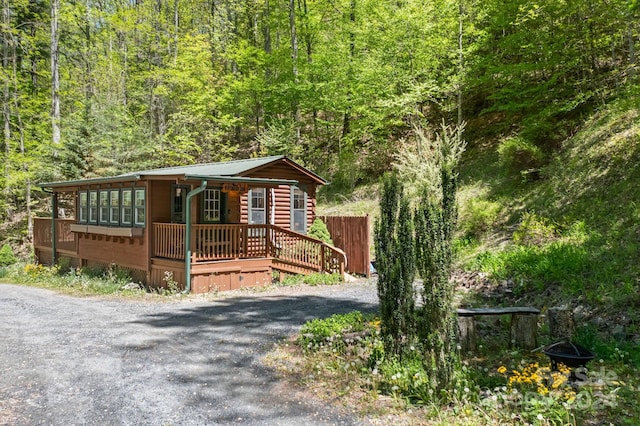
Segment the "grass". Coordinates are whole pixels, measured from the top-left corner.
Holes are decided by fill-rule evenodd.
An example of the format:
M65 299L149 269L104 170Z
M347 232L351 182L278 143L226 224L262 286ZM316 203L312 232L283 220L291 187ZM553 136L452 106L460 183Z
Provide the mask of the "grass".
M127 270L113 265L105 269L79 268L71 268L58 265L53 267L30 263L16 263L10 266L0 267L0 282L26 285L50 289L65 294L76 296L92 296L109 295L119 297L137 298L170 297L185 297L171 273L166 272L164 280L166 286L159 288L150 288L139 284L133 288L126 286L133 282ZM306 285L313 286L342 284L343 280L340 274L315 273L308 275L300 275L288 274L282 283L277 282L278 275L274 275L275 284L267 287L246 287L242 291L257 292L268 291L278 286L289 286ZM212 298L224 297L222 293L208 293L205 297Z
M308 275L303 275L287 274L283 281L277 285L286 286L294 286L304 284L311 286L326 285L334 285L344 283L341 275L337 273L332 274L320 273L313 273Z
M117 268L109 268L102 270L87 268L81 269L77 268L62 269L58 266L52 267L30 263L16 263L1 269L0 274L0 282L13 283L51 289L68 295L79 296L114 295L121 297L145 297L149 295L146 289L124 289L125 285L132 281L125 270Z

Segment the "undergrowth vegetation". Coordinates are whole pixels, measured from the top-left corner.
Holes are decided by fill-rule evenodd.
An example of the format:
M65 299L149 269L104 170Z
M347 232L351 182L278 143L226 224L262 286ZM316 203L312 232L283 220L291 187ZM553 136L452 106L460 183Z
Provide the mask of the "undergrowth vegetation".
M308 275L298 275L288 274L280 284L284 286L293 286L301 284L305 284L310 286L327 285L334 285L342 283L343 281L342 275L338 273L326 274L328 273L313 273Z
M393 354L387 353L380 335L380 319L374 315L352 312L311 321L303 326L294 346L278 357L280 369L290 375L292 357L296 360L298 377L306 386L322 388L327 399L341 398L350 409L356 409L363 415L377 417L384 421L398 421L398 414L402 413L402 423L419 424L497 425L502 424L561 425L605 424L631 425L640 420L640 409L637 405L639 355L615 341L605 342L599 339L598 357L590 368L572 370L560 364L557 371L552 369L549 361L542 353L507 349L491 335L482 340L476 353L462 354L461 361L456 367L453 384L448 391L437 391L420 348L411 347L401 361ZM578 337L585 345L596 336L583 329Z
M564 304L577 311L575 341L592 350L597 356L586 371L551 371L549 360L539 351L530 353L509 348L509 336L497 331L496 323L485 326L477 352L461 355L452 392L444 398L434 391L420 348L413 347L402 361L386 352L379 335L379 322L375 317L351 314L306 325L293 352L300 359L301 379L305 384L334 390L326 397L346 396L350 408L359 407L362 413L387 417L388 422L396 422L399 414L411 424L557 424L588 425L603 424L634 425L640 422L638 369L640 333L640 203L640 131L639 88L599 109L553 151L544 155L524 138L516 135L501 142L479 140L470 145L460 172L460 220L454 247L457 267L487 279L493 288L501 286L509 292L477 297L484 290L472 286L463 301L493 305L530 303L543 309ZM360 193L356 203L343 196L341 214L359 214L350 207L364 203ZM547 343L549 330L542 324L540 340ZM372 195L367 203L377 202Z
M512 243L501 250L486 250L480 253L466 267L488 273L490 277L499 280L513 279L517 284L514 290L520 293L528 291L541 291L550 285L558 285L566 295L575 295L585 290L590 278L588 274L589 267L595 259L592 259L593 252L588 245L593 235L586 230L583 222L577 222L564 227L551 224L548 220L527 212L512 237Z
M63 292L77 295L138 294L145 294L141 286L136 289L128 289L124 287L132 281L127 270L113 266L106 268L71 268L57 265L52 267L40 264L26 263L16 263L2 269L0 277L3 281L21 284L32 285L59 290Z
M637 89L596 111L574 136L565 140L553 156L534 166L540 169L536 180L523 179L521 174L505 165L519 163L519 168L534 167L529 163L522 165L522 158L539 159L537 153L527 151L525 143L516 137L502 143L498 149L495 145L478 143L471 147L462 165L460 239L457 244L459 265L465 269L485 272L494 280L513 280L518 286L513 290L541 295L549 286L557 289L568 302L578 294L597 305L630 305L639 308L640 266L636 260L640 252L639 228L640 218L640 188L637 184L640 179L640 131Z

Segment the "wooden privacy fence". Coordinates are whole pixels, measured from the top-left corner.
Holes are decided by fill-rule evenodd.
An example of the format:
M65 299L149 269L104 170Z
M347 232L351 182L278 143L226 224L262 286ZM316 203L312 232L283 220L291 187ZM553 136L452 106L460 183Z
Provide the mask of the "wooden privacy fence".
M370 248L371 244L370 229L370 216L318 216L327 226L335 246L341 249L345 252L347 259L347 271L351 273L362 275L370 277Z

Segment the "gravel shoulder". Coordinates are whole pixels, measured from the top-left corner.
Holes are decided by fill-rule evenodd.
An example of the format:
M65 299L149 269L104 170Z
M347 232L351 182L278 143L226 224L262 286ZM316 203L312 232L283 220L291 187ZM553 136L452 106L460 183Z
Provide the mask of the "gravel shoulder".
M357 424L362 421L315 401L301 400L269 369L263 366L262 359L277 341L294 333L305 322L311 319L354 310L371 311L377 308L375 284L364 280L339 286L299 287L280 287L266 291L226 293L218 297L193 297L161 303L112 299L68 297L43 289L0 283L0 425L140 425L179 425L254 424L266 425Z

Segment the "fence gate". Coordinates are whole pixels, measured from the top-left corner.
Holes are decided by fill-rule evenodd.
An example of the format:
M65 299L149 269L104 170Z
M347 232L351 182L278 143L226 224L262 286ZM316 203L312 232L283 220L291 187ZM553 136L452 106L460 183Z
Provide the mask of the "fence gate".
M371 244L370 229L370 220L369 216L318 216L326 225L331 235L334 245L344 251L347 257L347 265L346 270L351 273L362 275L370 277L370 248Z

